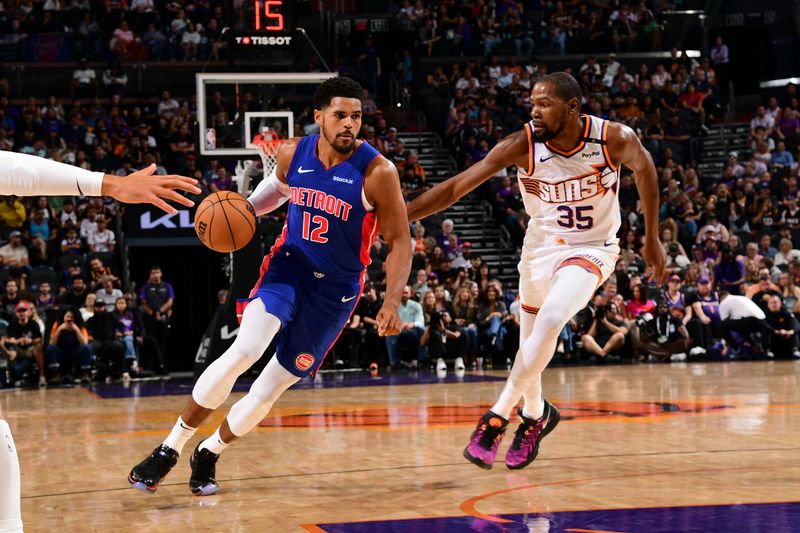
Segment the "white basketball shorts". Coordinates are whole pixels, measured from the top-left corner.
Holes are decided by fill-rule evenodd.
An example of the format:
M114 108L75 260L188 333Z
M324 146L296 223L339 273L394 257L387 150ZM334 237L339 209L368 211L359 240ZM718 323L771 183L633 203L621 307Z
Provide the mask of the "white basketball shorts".
M570 245L566 244L536 247L532 251L528 246L524 247L518 268L520 275L519 285L522 308L527 312L536 313L544 301L551 287L556 272L563 267L574 265L596 275L598 279L598 288L614 272L616 263L619 256L619 247L615 244L606 246L601 242L597 245L591 244Z

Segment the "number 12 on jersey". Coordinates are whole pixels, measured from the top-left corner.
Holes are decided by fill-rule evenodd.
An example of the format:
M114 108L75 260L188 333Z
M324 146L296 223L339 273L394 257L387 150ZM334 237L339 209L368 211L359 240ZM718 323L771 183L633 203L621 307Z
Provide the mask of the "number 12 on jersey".
M580 206L572 207L571 206L557 206L557 210L562 213L561 217L557 221L560 226L567 228L575 228L579 230L587 230L593 228L593 218L590 214L595 206Z
M329 228L328 221L326 217L319 215L312 216L308 211L303 212L303 219L302 238L309 241L322 244L327 243L328 238L324 236L327 232ZM310 229L312 224L316 226L314 229Z

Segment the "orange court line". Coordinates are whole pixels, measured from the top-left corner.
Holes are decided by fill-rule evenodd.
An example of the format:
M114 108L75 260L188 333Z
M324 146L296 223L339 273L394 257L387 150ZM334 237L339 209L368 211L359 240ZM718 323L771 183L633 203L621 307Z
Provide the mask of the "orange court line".
M710 469L706 468L685 470L638 473L572 479L526 485L490 492L467 499L458 508L467 515L484 520L499 523L507 523L513 521L480 512L474 506L480 501L498 495L526 489L582 483L604 480L654 476L733 471L743 471L755 469L768 470L785 469L786 465L767 467L752 465L754 466L733 467ZM713 505L722 505L720 502ZM560 513L569 511L556 511ZM733 502L737 504L742 502Z
M461 416L472 410L483 410L483 405L440 405L423 403L399 406L372 403L364 405L348 404L294 406L275 410L268 418L300 416L320 417L330 414L340 417L352 411L359 415L380 415L395 410L397 417L392 421L397 425L392 425L387 420L385 424L357 424L334 419L332 423L322 419L311 425L264 425L255 429L260 432L320 429L341 429L345 430L362 429L383 432L409 431L423 428L431 430L473 426L473 419L466 420ZM679 416L738 416L754 409L763 415L786 414L794 411L795 403L762 404L758 405L728 400L673 400L684 410L675 412L648 412L636 407L653 401L598 402L594 401L567 401L563 409L567 415L571 409L594 409L598 412L569 419L570 423L606 424L647 424L666 421ZM148 437L162 434L166 429L166 425L162 428L144 429L91 435L97 439L136 437ZM174 413L162 410L155 410L137 414L137 425L147 422L172 421ZM97 420L109 422L120 419L129 420L130 413L111 412L98 414ZM431 420L420 420L416 412L420 407L437 411ZM222 421L223 412L207 421L209 426L217 425ZM704 411L699 409L709 405L719 405L719 409ZM447 416L454 416L453 420L447 420ZM760 410L767 406L765 413Z
M300 527L311 533L327 533L323 529L314 524L300 524Z

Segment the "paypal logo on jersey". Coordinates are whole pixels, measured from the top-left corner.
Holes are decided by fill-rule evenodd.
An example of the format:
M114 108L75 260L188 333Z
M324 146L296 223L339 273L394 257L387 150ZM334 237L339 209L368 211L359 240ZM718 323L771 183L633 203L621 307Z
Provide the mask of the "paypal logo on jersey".
M352 179L343 178L334 175L332 178L332 181L345 183L350 185L354 184L354 180Z

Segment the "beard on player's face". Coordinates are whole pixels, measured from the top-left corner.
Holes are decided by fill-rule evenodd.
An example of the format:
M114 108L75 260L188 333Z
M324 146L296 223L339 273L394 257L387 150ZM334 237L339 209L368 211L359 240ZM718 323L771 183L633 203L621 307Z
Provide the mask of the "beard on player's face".
M321 131L326 140L334 150L341 154L348 154L353 150L355 143L355 136L352 131L343 128L339 131L336 130L329 132L326 127L326 121L323 120Z
M534 128L533 133L533 138L534 142L541 143L551 141L563 132L566 126L566 120L562 117L556 125L554 129L546 124L540 122L536 124L537 127L541 127L541 131Z

